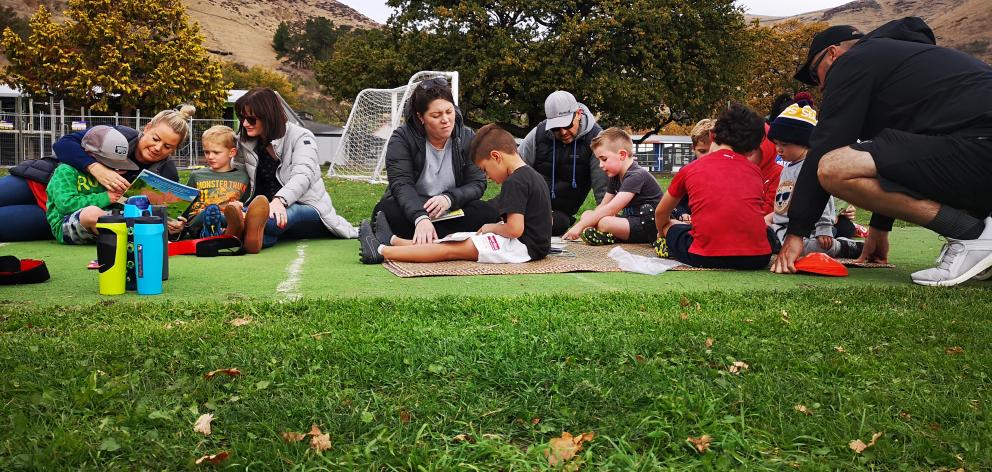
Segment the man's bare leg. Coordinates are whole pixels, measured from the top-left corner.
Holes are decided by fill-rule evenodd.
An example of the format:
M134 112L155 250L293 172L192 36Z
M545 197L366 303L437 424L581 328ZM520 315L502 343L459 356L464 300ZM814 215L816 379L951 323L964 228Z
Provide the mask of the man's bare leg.
M870 153L845 147L827 153L820 161L817 174L821 184L825 190L833 195L859 207L888 216L920 225L925 225L933 221L940 207L939 203L929 200L920 200L899 192L888 192L883 189L879 181L874 161Z

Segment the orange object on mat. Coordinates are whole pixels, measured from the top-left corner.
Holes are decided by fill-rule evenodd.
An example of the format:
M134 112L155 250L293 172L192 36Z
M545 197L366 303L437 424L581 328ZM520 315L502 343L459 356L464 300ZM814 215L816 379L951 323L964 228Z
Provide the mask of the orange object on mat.
M797 271L819 275L841 277L848 275L848 270L843 264L823 253L812 253L799 259L795 263L795 267Z

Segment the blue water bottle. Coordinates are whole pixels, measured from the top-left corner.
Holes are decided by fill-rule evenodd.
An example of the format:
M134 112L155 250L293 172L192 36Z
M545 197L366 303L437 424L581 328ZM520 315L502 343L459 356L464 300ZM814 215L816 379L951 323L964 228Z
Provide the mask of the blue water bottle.
M136 281L134 251L134 239L133 230L134 222L136 218L150 214L150 203L147 197L143 195L128 197L124 206L123 216L124 216L127 229L127 244L126 281L125 286L127 291L132 291L136 290Z
M141 295L153 295L162 293L162 287L163 253L165 249L162 238L162 233L164 229L161 218L152 216L143 216L135 219L133 228L135 272L137 293Z

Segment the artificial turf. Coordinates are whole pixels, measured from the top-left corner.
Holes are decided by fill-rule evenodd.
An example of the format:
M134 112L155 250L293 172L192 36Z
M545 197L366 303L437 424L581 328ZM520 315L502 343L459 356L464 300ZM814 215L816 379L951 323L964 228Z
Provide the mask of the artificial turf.
M0 253L46 259L53 279L44 284L0 289L0 469L187 469L200 455L231 452L221 468L322 470L530 470L546 468L549 441L565 432L597 434L565 467L593 470L783 469L980 470L992 468L988 411L991 281L941 289L912 286L908 273L931 265L941 242L924 228L900 227L892 232L892 269L852 269L849 277L782 276L763 272L671 272L656 276L620 273L415 278L399 279L381 267L358 264L356 241L287 241L256 255L211 258L173 257L163 296L98 296L96 272L84 269L96 250L41 242L5 244ZM384 187L330 180L329 188L339 211L352 222L368 215ZM284 443L281 432L308 432L313 423L330 436L331 448L319 454L303 442ZM215 414L211 436L193 432L193 422L203 413ZM241 376L204 379L206 371L238 367ZM869 443L874 433L885 433L860 454L849 447L853 439ZM686 438L711 437L709 449L700 453Z

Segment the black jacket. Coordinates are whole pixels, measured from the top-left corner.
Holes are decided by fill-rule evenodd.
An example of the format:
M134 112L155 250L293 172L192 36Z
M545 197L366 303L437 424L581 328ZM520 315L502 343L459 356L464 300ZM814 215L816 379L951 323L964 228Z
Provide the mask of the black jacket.
M820 185L816 175L819 161L826 152L853 144L858 140L869 140L886 128L927 135L992 136L992 67L965 53L935 45L934 34L921 18L909 17L889 22L867 35L836 60L827 73L819 120L810 140L810 150L796 184L789 210L789 234L804 236L810 234L829 197ZM874 213L871 225L877 229L891 230L892 218Z
M394 198L412 224L419 216L428 214L423 207L427 200L417 192L416 184L424 168L426 157L426 133L418 119L408 111L405 124L394 131L387 144L386 161L386 168L388 183L383 199ZM456 118L451 137L452 141L452 153L455 187L443 193L449 197L452 203L451 210L461 209L467 203L481 198L486 188L486 177L480 168L476 166L469 155L469 146L475 133L464 125L460 112L456 110Z

